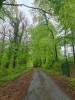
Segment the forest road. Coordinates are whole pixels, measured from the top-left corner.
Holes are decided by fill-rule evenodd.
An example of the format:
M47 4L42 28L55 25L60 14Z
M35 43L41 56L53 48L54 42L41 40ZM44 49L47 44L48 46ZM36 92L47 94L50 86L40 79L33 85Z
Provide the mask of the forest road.
M47 76L44 72L37 69L34 69L33 74L32 80L30 86L28 90L28 94L27 95L24 99L25 100L71 100L61 89L57 86L51 78Z

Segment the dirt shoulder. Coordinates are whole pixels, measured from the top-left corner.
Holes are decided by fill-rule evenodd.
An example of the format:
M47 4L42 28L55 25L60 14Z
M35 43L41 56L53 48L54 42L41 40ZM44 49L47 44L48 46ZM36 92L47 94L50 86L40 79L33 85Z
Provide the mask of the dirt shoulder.
M0 100L21 100L27 95L27 91L31 81L32 77L32 71L28 72L24 74L15 80L13 81L8 82L5 86L1 86L0 89Z

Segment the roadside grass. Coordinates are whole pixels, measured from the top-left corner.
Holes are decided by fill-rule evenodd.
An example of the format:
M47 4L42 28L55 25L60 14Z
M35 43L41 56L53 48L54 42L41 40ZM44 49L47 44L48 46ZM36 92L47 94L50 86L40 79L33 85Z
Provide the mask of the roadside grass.
M57 75L61 75L62 74L61 69L61 62L55 62L52 66L44 67L42 67L42 70L46 71L48 73Z
M68 80L69 86L75 90L75 78L69 78Z
M17 67L13 69L14 68L9 67L11 68L5 70L0 73L0 86L6 85L5 84L9 81L14 80L19 77L25 73L26 73L32 70L32 67L28 67L22 66L21 67Z

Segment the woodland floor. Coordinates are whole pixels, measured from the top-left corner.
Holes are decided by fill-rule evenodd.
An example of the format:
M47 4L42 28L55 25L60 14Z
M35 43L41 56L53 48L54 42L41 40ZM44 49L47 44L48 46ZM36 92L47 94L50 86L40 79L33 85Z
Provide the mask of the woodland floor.
M75 100L75 89L72 89L71 86L70 88L66 79L60 76L48 75L44 72L37 69L35 69L34 69L32 74L32 72L28 72L23 75L15 80L13 81L8 82L5 86L1 86L0 89L0 100Z
M32 72L28 72L26 73L15 80L13 81L9 81L11 82L6 83L6 85L0 87L0 100L22 100L25 96L27 94L27 90L29 86L30 82L32 78Z

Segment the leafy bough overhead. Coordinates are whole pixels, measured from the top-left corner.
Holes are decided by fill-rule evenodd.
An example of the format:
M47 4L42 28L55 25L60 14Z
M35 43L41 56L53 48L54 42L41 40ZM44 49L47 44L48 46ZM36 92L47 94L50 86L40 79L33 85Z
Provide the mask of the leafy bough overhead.
M64 36L65 34L64 38L66 39L63 39L64 41L64 46L65 50L66 50L65 46L66 47L65 45L68 43L69 45L69 42L71 46L72 45L73 54L74 62L75 64L75 47L74 49L75 42L74 44L75 36L74 38L75 34L74 36L75 24L75 0L35 0L35 3L34 4L38 6L36 7L41 7L41 8L46 10L46 8L50 9L52 9L48 11L53 12L52 15L55 17L57 17L57 19L60 23L60 26L64 27L63 31L64 29L65 31ZM68 33L67 31L69 28L71 33L69 34ZM68 41L66 40L70 40L71 42L71 43ZM61 40L59 41L62 41L62 38ZM67 55L67 50L66 53ZM69 36L67 35L71 35ZM70 38L71 37L71 40Z

